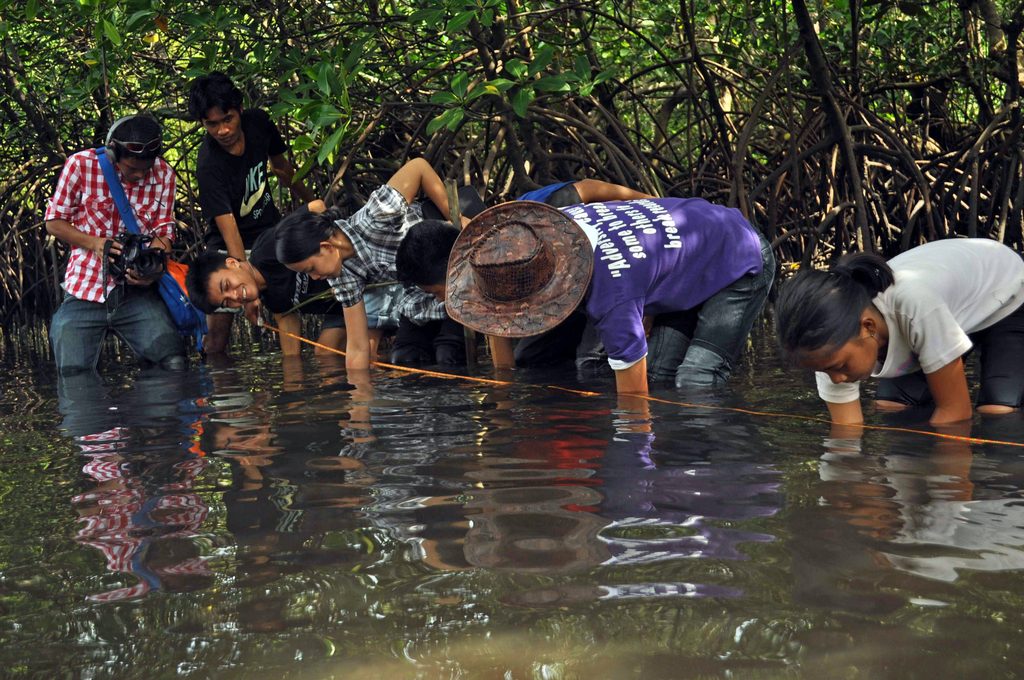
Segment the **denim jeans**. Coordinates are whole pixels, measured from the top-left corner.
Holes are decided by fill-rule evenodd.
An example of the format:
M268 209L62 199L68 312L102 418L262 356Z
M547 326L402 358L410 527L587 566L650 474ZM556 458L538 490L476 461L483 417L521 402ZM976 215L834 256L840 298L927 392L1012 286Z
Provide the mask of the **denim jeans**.
M399 316L397 304L402 295L403 289L402 285L397 283L389 285L374 285L365 289L363 300L369 329L394 330L399 326Z
M112 290L106 303L84 301L67 294L51 320L50 339L57 367L61 376L95 370L104 338L109 330L114 332L127 343L135 354L145 362L176 368L185 366L185 344L173 324L155 286L140 287L125 285Z
M744 346L753 324L762 310L773 282L775 271L775 258L767 241L759 234L763 267L761 272L744 276L718 292L695 309L678 313L661 315L655 318L648 344L648 376L652 382L662 382L674 378L676 386L719 386L727 381Z

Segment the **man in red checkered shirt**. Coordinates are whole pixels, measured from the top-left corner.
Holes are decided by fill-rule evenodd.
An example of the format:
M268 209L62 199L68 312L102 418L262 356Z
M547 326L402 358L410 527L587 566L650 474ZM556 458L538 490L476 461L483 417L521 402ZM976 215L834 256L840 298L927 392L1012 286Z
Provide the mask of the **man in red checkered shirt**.
M144 364L157 364L174 371L186 367L185 347L154 284L160 274L141 279L130 269L121 280L110 275L103 254L109 242L110 260L121 253L121 244L112 239L125 230L94 151L90 149L72 155L66 162L45 214L47 232L72 247L63 282L65 297L51 321L50 337L58 370L62 376L95 370L104 338L110 330L126 341ZM175 171L160 157L162 133L159 123L148 115L139 114L116 121L108 134L107 147L142 233L153 236L152 246L169 252L174 234L173 204L175 191Z

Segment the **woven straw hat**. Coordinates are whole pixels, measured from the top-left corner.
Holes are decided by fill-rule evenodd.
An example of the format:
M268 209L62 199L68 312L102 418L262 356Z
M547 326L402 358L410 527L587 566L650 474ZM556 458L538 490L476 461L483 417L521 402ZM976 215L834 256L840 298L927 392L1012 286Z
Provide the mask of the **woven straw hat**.
M579 305L587 290L593 270L593 250L583 230L560 211L543 203L528 201L514 201L495 206L482 212L465 227L456 240L449 259L446 284L446 307L450 318L479 332L500 337L525 337L540 334L558 325Z

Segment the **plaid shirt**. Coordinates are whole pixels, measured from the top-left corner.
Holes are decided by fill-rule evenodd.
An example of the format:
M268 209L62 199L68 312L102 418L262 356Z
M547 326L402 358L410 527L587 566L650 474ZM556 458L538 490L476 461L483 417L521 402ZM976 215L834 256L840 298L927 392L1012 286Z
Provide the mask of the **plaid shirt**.
M401 316L405 316L417 325L422 325L427 322L446 319L447 315L444 303L417 287L405 287L403 295L396 304L396 308Z
M64 166L55 191L47 206L45 220L65 220L82 233L97 237L112 238L125 229L104 177L94 150L90 149L71 155ZM126 184L122 181L129 203L133 209L142 232L172 240L174 235L173 203L175 192L175 173L162 158L157 158L151 171L140 181ZM102 258L86 248L73 247L67 265L63 285L66 292L79 299L102 303L115 284L109 276L104 282Z
M362 300L367 284L393 282L397 280L396 261L398 247L409 228L423 218L417 206L410 206L399 191L389 185L383 185L374 191L365 205L348 218L337 220L335 224L352 243L355 255L345 260L341 276L329 279L335 298L345 307L354 306ZM444 304L418 288L406 287L396 306L398 313L419 324L446 318Z

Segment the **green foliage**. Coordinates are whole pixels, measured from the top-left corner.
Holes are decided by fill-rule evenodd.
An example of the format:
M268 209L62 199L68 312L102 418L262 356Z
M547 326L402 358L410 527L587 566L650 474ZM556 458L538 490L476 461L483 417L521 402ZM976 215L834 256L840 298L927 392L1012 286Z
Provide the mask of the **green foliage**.
M9 312L29 288L55 299L50 272L60 254L39 241L41 212L60 164L69 153L99 142L112 119L138 109L154 110L166 123L168 158L180 174L179 218L191 230L202 230L191 182L200 131L185 115L189 81L215 68L229 73L245 92L247 105L267 108L285 131L304 181L325 194L339 173L354 204L410 155L424 154L446 175L461 171L491 198L503 198L548 179L584 174L653 191L698 194L737 205L779 229L819 222L850 190L846 187L808 189L808 182L843 183L845 175L830 171L829 148L809 160L796 186L785 162L829 135L795 18L796 3L773 0L737 4L602 0L585 4L542 1L466 0L314 3L301 6L234 0L209 4L171 0L27 0L0 13L0 117L3 226L26 237L6 244L7 271L0 280L0 308ZM955 159L1019 90L1009 87L1017 70L997 32L1012 28L1016 8L1000 0L991 6L1003 25L981 20L982 2L965 11L954 1L877 0L864 4L837 2L813 7L813 20L829 73L852 126L888 126L857 141L867 146L890 148L894 137L915 152L876 187L906 186L914 168L945 152ZM997 202L1018 193L1008 165L1020 140L1007 140L990 135L997 161L977 185L994 188L978 218L1017 239L1017 208L1005 209ZM926 151L920 119L908 114L928 82L948 86L934 106L948 132L943 148ZM935 170L933 203L949 205L940 222L962 223L955 184L960 170ZM908 196L887 206L890 224L903 224L917 199ZM849 215L843 214L830 238L841 251L849 246ZM778 171L785 184L776 197L768 197L766 180ZM13 275L26 252L35 258L29 277ZM816 241L802 240L796 249L819 247ZM748 124L744 148L735 148Z

